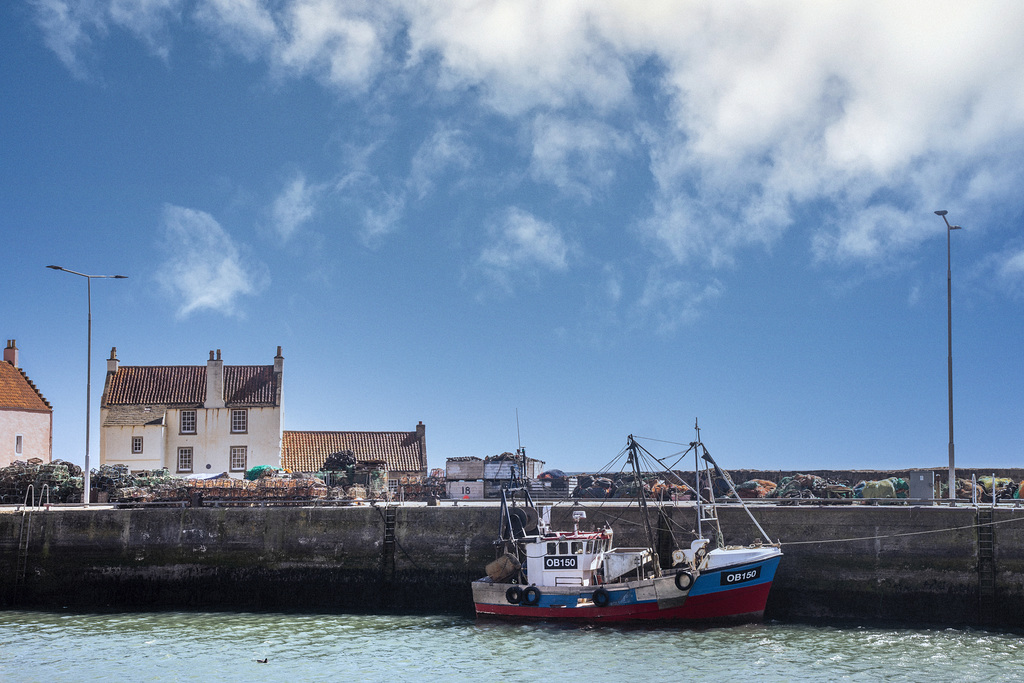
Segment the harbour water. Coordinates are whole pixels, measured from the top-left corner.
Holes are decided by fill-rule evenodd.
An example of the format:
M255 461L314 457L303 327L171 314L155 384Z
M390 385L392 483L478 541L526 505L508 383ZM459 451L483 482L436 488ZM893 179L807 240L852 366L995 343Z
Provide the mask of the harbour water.
M243 681L260 680L315 681L507 680L544 681L590 679L604 681L668 680L863 681L1011 681L1024 679L1024 642L1018 634L974 630L815 626L776 623L701 629L675 627L623 628L483 622L461 615L265 614L180 612L93 614L0 611L0 681Z

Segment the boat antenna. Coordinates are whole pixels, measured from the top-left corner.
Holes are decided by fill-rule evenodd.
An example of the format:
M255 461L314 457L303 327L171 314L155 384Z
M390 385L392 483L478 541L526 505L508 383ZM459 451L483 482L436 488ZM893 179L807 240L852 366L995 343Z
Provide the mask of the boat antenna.
M518 412L518 408L516 408L515 411L517 431L517 437L518 447L520 451L522 448L521 438L520 431L520 426Z

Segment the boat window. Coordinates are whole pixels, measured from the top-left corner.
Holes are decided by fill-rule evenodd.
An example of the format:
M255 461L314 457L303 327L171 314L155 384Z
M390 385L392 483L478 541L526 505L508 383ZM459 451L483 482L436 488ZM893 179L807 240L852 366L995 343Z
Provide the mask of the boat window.
M572 554L581 554L583 551L583 542L576 541L572 543Z
M566 542L560 542L559 545L559 554L563 555L568 554L568 543Z
M557 552L557 544L550 541L547 545L547 555L555 555Z

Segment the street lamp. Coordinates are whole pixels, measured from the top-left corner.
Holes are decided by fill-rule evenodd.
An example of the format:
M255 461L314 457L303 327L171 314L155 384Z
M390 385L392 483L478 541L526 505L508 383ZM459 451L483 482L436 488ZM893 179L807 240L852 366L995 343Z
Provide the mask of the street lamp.
M91 489L90 472L90 414L91 392L91 283L91 279L127 279L125 275L91 275L71 270L55 265L48 265L47 268L68 273L86 278L87 282L88 316L87 339L87 385L86 408L86 435L83 486L83 502L85 506L89 506Z
M952 230L962 229L960 225L951 225L946 217L947 210L940 210L933 213L942 217L947 227L947 310L948 332L948 400L949 422L949 443L948 447L949 461L949 487L948 496L950 500L955 500L955 475L954 452L953 415L953 395L951 309L951 276L950 253L950 235Z

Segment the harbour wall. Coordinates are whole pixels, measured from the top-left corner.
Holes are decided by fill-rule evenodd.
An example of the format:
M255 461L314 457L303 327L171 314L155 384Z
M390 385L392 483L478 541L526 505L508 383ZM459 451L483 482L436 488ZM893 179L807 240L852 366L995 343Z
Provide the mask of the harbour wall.
M0 607L99 610L149 609L336 610L438 610L472 613L470 582L483 574L483 566L494 557L497 509L492 503L449 506L229 507L0 511ZM752 510L772 541L781 540L784 554L767 606L766 617L784 620L854 620L954 626L981 625L1016 628L1024 624L1024 509L1012 507L932 506L899 504L842 506L758 505ZM573 509L586 511L581 530L611 524L618 545L646 544L641 514L635 504L590 502L574 508L568 504L554 505L550 517L554 528L571 528ZM649 513L661 554L666 558L674 542L687 545L697 524L694 507L681 503ZM727 541L747 545L762 536L739 506L719 506L719 520Z

